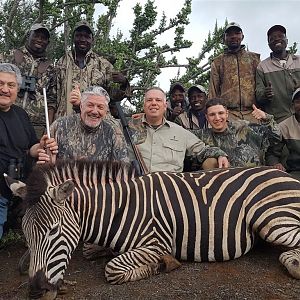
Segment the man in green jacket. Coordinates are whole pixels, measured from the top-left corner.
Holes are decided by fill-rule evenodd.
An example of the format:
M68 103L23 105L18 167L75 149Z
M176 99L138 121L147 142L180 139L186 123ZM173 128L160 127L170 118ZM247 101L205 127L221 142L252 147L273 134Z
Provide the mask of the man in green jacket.
M270 148L267 153L267 163L281 170L289 172L293 176L298 179L300 179L300 87L293 93L292 100L293 109L295 112L293 115L283 121L279 125L283 139L281 143ZM286 162L286 166L281 159L282 150L285 145L289 151Z
M288 42L286 34L286 29L281 25L274 25L267 31L268 44L272 52L269 57L261 62L258 66L256 76L256 98L257 102L267 114L272 114L277 122L281 122L293 114L292 95L296 88L300 86L300 56L291 54L286 50Z

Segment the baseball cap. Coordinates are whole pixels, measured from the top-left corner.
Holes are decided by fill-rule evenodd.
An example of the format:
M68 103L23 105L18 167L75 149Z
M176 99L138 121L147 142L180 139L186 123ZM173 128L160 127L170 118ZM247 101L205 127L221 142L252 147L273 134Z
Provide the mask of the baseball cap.
M297 94L300 93L300 87L296 89L292 96L292 101L294 101L294 99L295 99Z
M74 32L80 28L80 27L84 27L88 29L93 36L94 34L93 29L91 25L85 20L82 20L76 23L74 28L73 31Z
M175 82L175 83L171 85L170 90L170 94L175 90L173 89L178 89L183 91L184 93L185 91L185 89L183 85L179 82Z
M47 33L49 39L50 35L50 31L49 30L44 24L40 23L36 23L32 25L30 29L30 31L35 31L41 29L45 30Z
M188 90L188 97L190 97L190 96L192 92L192 91L197 90L199 92L203 93L207 95L207 92L205 88L201 85L195 85L191 86Z
M234 28L238 28L242 33L242 29L241 27L238 23L234 22L230 22L230 24L229 22L225 29L225 34L229 29Z
M284 26L280 25L277 25L279 24L273 26L267 31L267 35L269 38L269 36L273 31L277 30L283 32L285 35L286 33L286 28Z

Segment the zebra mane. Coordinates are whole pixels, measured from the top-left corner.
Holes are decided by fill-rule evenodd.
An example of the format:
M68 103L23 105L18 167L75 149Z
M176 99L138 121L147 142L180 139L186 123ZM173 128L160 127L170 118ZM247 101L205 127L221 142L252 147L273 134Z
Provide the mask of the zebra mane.
M28 208L36 204L44 193L49 185L56 185L63 182L68 179L72 179L76 185L84 184L85 181L92 181L92 179L86 177L95 177L99 183L107 183L135 177L136 173L134 168L132 165L114 161L94 161L82 159L83 160L63 160L59 161L54 165L47 164L35 166L32 171L26 182L27 190L25 199L25 203Z

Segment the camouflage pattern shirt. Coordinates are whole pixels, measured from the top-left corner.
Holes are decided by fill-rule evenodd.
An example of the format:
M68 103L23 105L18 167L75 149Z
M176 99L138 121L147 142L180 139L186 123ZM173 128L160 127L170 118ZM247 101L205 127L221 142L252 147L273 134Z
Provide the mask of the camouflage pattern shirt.
M178 125L165 119L164 119L163 124L156 128L148 124L144 115L139 118L130 119L129 126L133 141L137 146L142 156L149 172L162 171L181 172L183 169L183 163L186 156L197 159L197 160L201 165L204 161L204 160L210 157L218 158L220 156L227 156L227 154L218 147L210 147L200 140L192 133Z
M211 69L209 91L209 98L220 98L224 99L228 109L231 110L243 111L252 110L252 106L255 102L255 81L256 69L260 61L260 55L252 52L246 51L245 46L242 45L241 49L236 53L231 52L226 48L224 53L215 58L211 65Z
M128 151L124 136L121 129L111 126L111 124L103 120L97 128L92 128L85 126L81 119L79 114L74 114L72 115L63 117L56 120L50 127L51 136L55 138L59 148L57 157L61 159L79 159L86 158L92 160L109 160L129 162Z
M72 90L77 85L79 86L81 91L83 91L90 86L101 86L107 90L111 98L115 100L122 100L129 92L129 84L125 87L124 91L118 88L116 88L112 81L112 77L113 67L111 63L91 50L87 54L85 60L85 65L82 69L77 65L72 51L67 51L65 55L59 59L56 66L58 71L57 80L58 102L58 107L56 117L68 115L72 113L72 106L70 109L67 102L68 96Z
M210 128L195 130L191 131L207 144L211 146L215 146L219 147L229 155L228 159L232 167L253 167L263 165L265 165L265 153L270 145L278 144L281 140L281 134L278 126L272 115L267 115L267 119L260 124L250 123L244 120L239 120L232 122L229 121L227 129L223 132L215 132Z
M19 49L10 51L8 54L0 54L0 59L1 63L6 62L12 63L18 66L23 76L27 75L36 77L35 92L28 92L27 96L23 90L20 91L16 100L16 105L23 107L27 113L33 125L37 125L45 127L45 110L44 105L43 88L46 87L48 110L56 110L57 105L56 84L56 72L53 65L46 57L35 58L34 59L25 46ZM27 97L27 98L23 106L23 100Z

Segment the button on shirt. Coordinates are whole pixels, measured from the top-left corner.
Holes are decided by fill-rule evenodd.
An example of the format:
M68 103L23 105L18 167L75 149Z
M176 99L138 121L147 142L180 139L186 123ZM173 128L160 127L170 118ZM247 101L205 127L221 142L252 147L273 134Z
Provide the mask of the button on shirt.
M162 125L156 128L152 127L147 122L144 116L142 122L147 133L146 139L137 145L147 167L150 172L161 171L181 172L183 169L183 163L185 156L196 156L199 162L202 163L207 157L213 157L226 156L226 154L217 147L211 147L207 146L193 134L180 126L164 119Z

